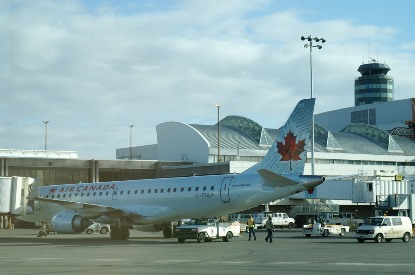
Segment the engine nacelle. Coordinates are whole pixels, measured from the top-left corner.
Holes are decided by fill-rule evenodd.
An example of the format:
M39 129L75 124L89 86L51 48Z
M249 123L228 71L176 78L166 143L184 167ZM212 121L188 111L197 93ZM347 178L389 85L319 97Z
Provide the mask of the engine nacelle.
M57 233L72 234L76 233L80 233L82 232L92 224L92 222L88 219L81 216L73 212L60 212L53 217L51 221L51 226L53 230Z

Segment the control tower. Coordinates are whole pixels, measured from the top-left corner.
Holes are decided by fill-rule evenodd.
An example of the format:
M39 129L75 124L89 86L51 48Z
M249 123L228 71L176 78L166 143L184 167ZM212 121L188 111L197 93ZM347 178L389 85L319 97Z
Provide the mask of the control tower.
M359 65L358 71L362 74L355 79L355 106L356 106L378 102L386 102L393 101L394 95L394 83L393 78L387 75L387 73L390 69L388 65L383 63L379 63L377 60L372 59L371 63Z

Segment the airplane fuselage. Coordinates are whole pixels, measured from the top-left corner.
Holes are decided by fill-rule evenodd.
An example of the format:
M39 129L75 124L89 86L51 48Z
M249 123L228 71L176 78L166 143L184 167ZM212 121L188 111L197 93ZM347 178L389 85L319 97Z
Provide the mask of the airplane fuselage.
M130 219L132 224L146 224L170 221L182 218L201 217L201 216L210 217L223 215L257 206L264 201L270 201L285 197L287 193L263 185L261 178L258 174L228 174L214 176L169 178L142 180L80 184L69 184L40 187L38 197L57 201L61 200L113 208L135 213L145 213L140 217L134 217ZM85 217L94 218L94 214L91 215L89 210L86 212L80 207L77 212ZM299 192L305 189L298 184ZM110 219L110 214L100 220Z

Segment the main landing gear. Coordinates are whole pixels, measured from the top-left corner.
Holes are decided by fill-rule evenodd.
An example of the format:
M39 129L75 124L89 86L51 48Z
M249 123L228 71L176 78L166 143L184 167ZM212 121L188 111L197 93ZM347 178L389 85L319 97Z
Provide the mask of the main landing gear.
M111 226L111 229L110 236L112 240L127 240L130 236L130 234L128 226Z

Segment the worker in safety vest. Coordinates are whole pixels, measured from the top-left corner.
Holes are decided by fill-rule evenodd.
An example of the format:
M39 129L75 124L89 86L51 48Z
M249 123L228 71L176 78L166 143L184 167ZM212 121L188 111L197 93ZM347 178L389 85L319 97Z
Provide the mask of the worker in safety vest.
M254 231L255 226L255 223L253 218L251 217L253 216L249 216L249 219L247 220L247 224L249 236L249 242L251 239L251 233L253 236L255 241L256 240L255 229Z

